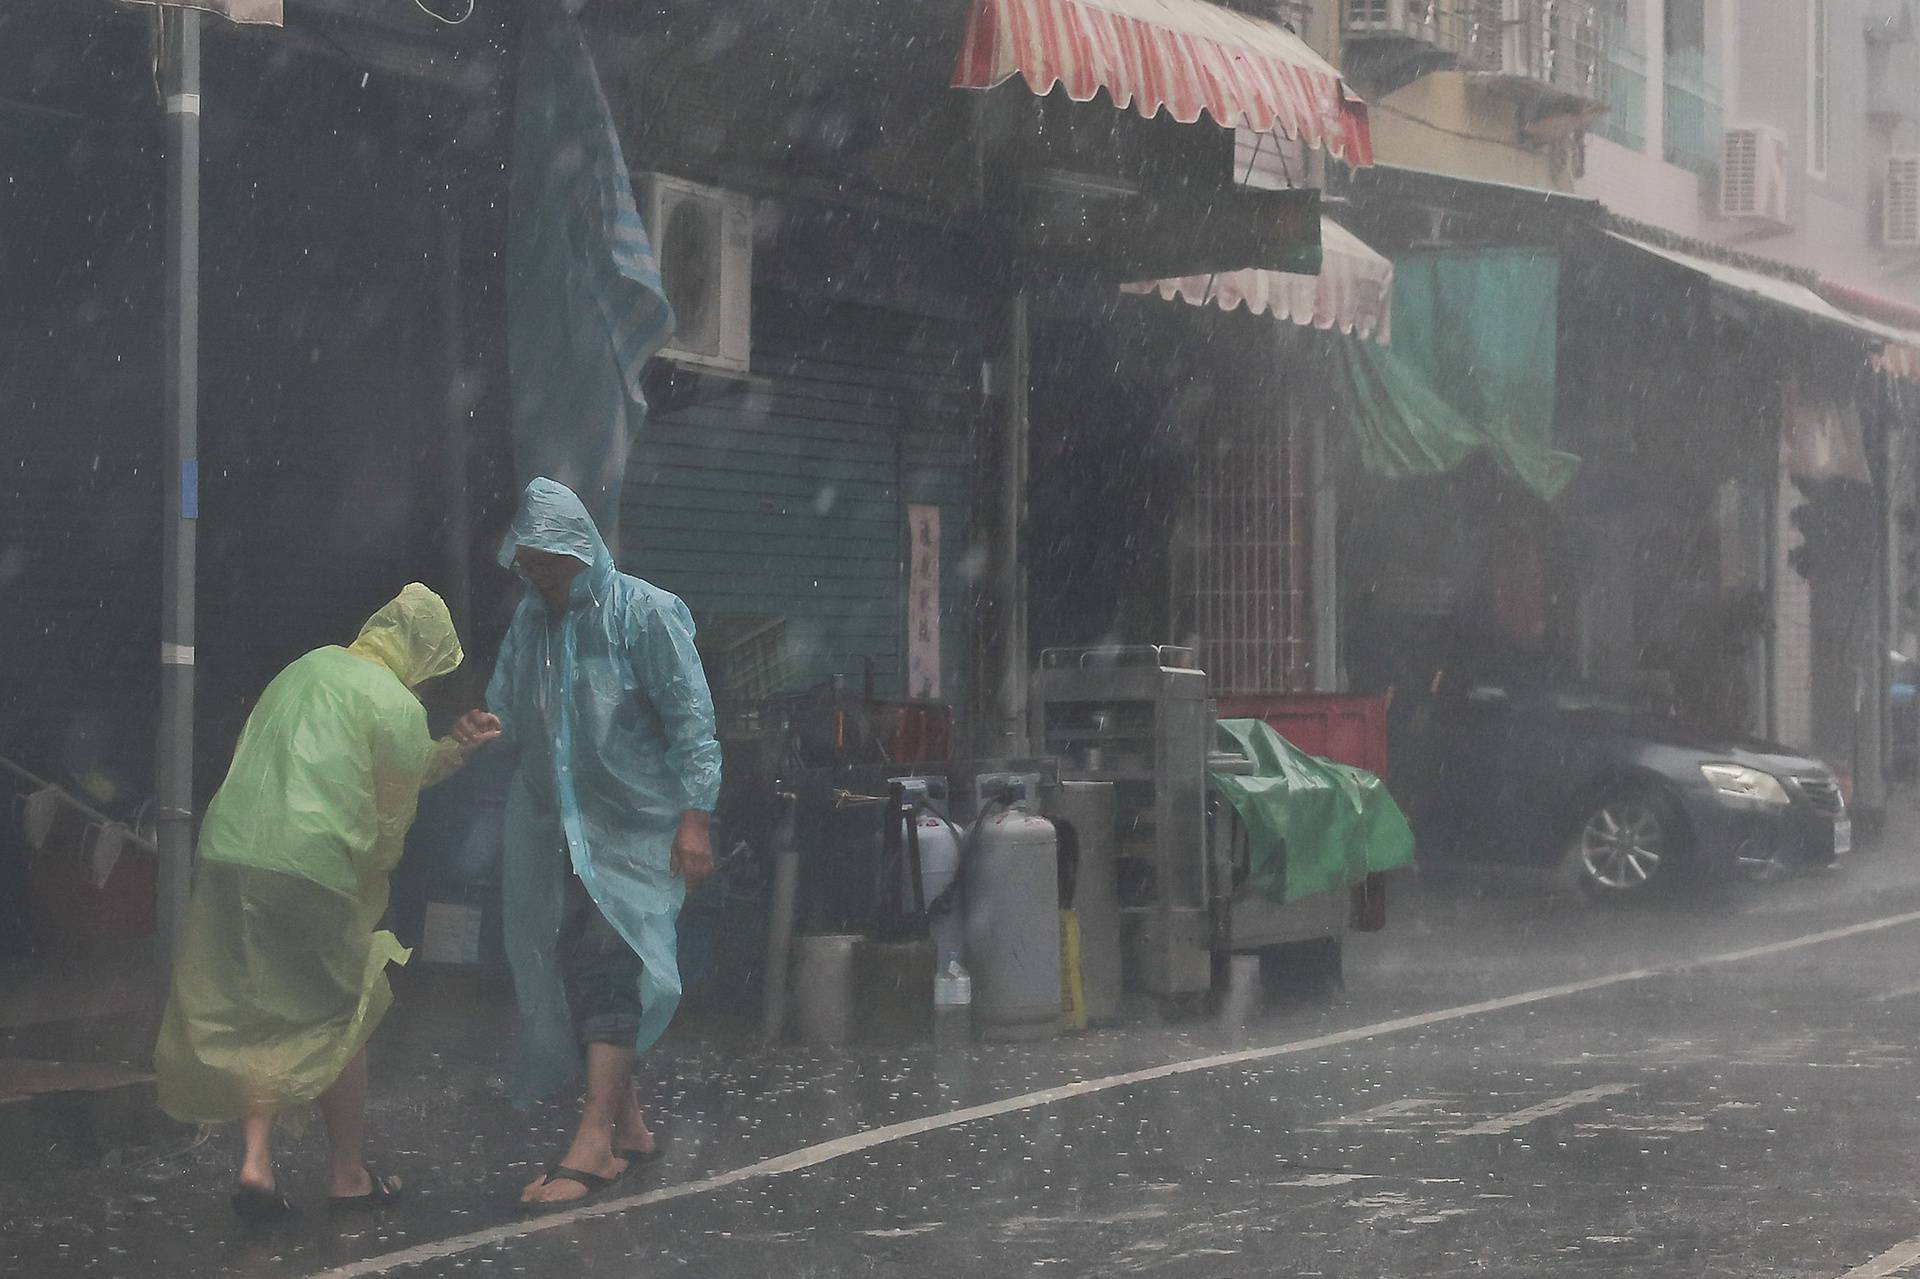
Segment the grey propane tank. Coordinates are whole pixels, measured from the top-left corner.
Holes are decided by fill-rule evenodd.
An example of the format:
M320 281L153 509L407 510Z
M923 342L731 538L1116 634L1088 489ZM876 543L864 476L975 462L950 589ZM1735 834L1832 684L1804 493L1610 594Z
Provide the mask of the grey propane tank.
M973 981L973 1017L976 1033L987 1039L1039 1039L1058 1033L1062 1010L1059 917L1058 847L1055 829L1048 821L1018 804L986 817L975 829L965 871L967 966Z

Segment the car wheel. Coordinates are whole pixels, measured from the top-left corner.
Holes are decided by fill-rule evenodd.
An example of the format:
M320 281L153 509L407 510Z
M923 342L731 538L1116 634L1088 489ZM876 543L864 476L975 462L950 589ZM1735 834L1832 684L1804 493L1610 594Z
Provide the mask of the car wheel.
M1583 887L1597 895L1638 893L1664 876L1670 876L1681 850L1681 829L1668 804L1655 792L1635 788L1613 792L1597 804L1582 821L1574 840L1574 863Z

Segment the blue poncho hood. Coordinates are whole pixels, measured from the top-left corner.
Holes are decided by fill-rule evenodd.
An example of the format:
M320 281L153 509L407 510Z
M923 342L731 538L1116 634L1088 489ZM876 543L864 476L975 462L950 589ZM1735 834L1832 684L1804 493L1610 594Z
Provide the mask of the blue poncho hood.
M501 567L511 567L518 547L574 557L593 567L612 560L596 525L579 497L565 485L544 476L529 481L513 523L498 553Z

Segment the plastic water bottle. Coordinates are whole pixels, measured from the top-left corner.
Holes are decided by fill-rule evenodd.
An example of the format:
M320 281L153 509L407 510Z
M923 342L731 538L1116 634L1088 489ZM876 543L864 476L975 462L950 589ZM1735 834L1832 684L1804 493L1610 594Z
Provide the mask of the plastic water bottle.
M936 1047L951 1047L967 1044L971 1038L971 1014L972 996L971 977L961 963L957 950L948 950L934 979L934 1036Z

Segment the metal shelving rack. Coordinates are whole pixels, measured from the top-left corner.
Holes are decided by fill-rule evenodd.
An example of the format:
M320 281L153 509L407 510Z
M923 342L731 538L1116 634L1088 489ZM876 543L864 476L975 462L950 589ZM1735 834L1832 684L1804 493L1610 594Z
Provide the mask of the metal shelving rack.
M1169 997L1204 992L1211 984L1209 886L1206 841L1206 758L1213 725L1207 682L1192 650L1159 645L1046 650L1028 693L1034 744L1058 761L1061 779L1115 783L1124 978L1127 987Z

